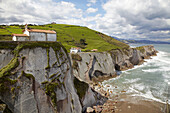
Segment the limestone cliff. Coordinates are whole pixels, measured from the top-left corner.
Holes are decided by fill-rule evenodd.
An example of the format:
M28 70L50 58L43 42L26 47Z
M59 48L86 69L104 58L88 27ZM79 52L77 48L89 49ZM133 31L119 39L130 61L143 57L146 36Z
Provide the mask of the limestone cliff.
M76 113L80 113L85 111L87 107L104 103L107 99L92 89L86 82L91 83L93 80L100 81L100 77L107 77L112 77L116 75L118 70L124 70L132 67L141 63L143 59L156 54L156 51L153 46L147 46L135 48L121 49L113 50L108 52L104 52L96 53L98 52L71 54L69 57L64 47L60 43L54 42L0 42L0 104L2 103L6 104L8 109L14 113ZM73 77L76 76L77 78Z
M60 44L56 42L54 43L46 42L1 42L0 45L0 98L1 102L5 103L8 107L13 113L57 113L55 112L64 113L82 113L82 107L80 103L79 98L74 87L72 70L70 60L66 52L64 47Z
M113 50L106 52L93 52L85 53L83 52L75 54L70 54L70 55L72 59L73 71L74 75L80 79L89 83L92 81L90 80L98 80L96 81L104 80L104 78L111 77L117 74L117 71L128 70L126 69L133 68L134 65L138 65L142 63L143 61L143 59L148 58L153 55L156 55L156 51L157 52L152 45L148 45L150 46L145 46L134 48L119 49Z

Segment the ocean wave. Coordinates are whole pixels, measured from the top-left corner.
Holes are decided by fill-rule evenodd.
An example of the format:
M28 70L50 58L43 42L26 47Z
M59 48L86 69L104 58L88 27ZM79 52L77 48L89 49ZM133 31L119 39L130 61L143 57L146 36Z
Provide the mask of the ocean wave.
M129 70L122 71L122 73L128 73L128 71L131 71L145 66L146 65L148 64L144 62L142 65L136 65L131 69L127 69Z
M170 67L166 67L168 66L164 67L166 66L162 67L164 66L161 67L152 69L142 69L143 72L147 72L151 73L158 72L170 72Z
M141 78L137 78L133 79L124 79L127 80L122 83L134 83L141 80Z
M155 72L160 71L157 69L142 69L143 72L152 72L150 73Z
M144 91L144 89L146 89L145 85L142 83L138 83L140 84L135 84L134 83L133 88L139 91Z
M122 74L118 77L108 80L103 82L105 86L104 87L105 90L109 90L108 89L113 91L113 94L115 94L119 91L120 95L122 90L126 90L126 94L134 96L138 96L143 97L148 100L152 100L157 101L163 103L167 100L167 98L164 94L168 92L164 91L167 89L166 86L170 87L170 53L165 52L160 50L158 54L157 52L157 56L152 56L151 59L145 59L146 63L145 61L142 65L138 65L134 66L134 68L124 71L122 71ZM112 82L116 80L119 81L114 84ZM107 87L107 84L111 85L109 86L111 87ZM116 88L115 89L115 84L118 87ZM155 77L154 76L156 77L155 79L150 77ZM146 78L143 75L147 75ZM148 77L150 74L152 76ZM158 79L157 78L160 77L160 80ZM157 81L155 83L155 80L159 80ZM137 73L137 75L133 74L136 73ZM150 83L147 82L149 81ZM170 99L169 102L170 104Z
M162 77L165 77L166 82L167 80L170 81L170 72L168 73L161 74L164 76Z
M120 78L122 77L120 76L122 75L118 76L114 78L112 78L108 80L104 80L102 83L102 84L106 84L114 81L115 80L119 79Z
M165 52L161 51L160 50L158 54L157 52L157 57L154 57L151 59L161 62L168 64L170 64L170 53Z
M149 89L149 91L144 94L145 93L136 93L131 95L131 96L135 96L136 98L136 96L143 97L148 100L152 100L162 103L166 104L166 102L161 100L162 99L159 99L153 96L151 91ZM170 102L169 103L170 105Z

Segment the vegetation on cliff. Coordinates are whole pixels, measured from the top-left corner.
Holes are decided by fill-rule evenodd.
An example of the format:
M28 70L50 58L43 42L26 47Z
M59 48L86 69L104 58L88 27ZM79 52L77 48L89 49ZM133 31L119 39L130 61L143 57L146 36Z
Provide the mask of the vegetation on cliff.
M28 28L36 29L55 30L57 33L57 41L60 42L64 45L68 52L70 52L69 51L71 47L81 47L83 51L88 51L93 49L97 49L99 52L114 49L128 48L129 46L119 41L99 32L92 30L86 27L77 26L73 25L57 24L48 24L46 25L28 25ZM22 33L23 28L24 30L24 25L16 25L6 26L0 25L0 40L12 40L12 37L12 36L9 36L13 33Z
M77 93L80 99L81 99L85 96L86 92L87 91L89 87L87 83L84 82L79 80L75 77L74 78L74 85L77 91Z
M65 54L60 51L62 46L64 48L62 48L66 53L66 50L60 43L56 42L10 42L6 41L8 42L3 41L5 42L0 42L0 49L9 49L13 51L10 51L14 54L14 58L5 66L0 69L0 94L5 92L9 92L11 91L13 95L13 98L15 98L15 93L19 86L18 87L17 81L20 81L20 79L23 75L24 76L29 79L35 81L34 75L27 73L26 73L22 70L18 71L18 68L22 62L25 58L25 56L23 56L20 53L21 50L29 48L29 49L34 48L40 47L46 49L47 55L47 67L44 69L49 69L50 67L49 60L50 54L49 56L50 48L51 48L56 52L56 56L58 59L57 52L59 52L59 58L60 58ZM56 97L55 89L58 88L62 88L60 87L64 85L64 82L60 82L59 77L62 74L58 73L54 73L56 74L53 74L48 78L52 81L45 81L42 83L44 87L45 93L50 96L51 100L52 101L55 108L56 108L57 104ZM20 72L22 74L18 77L14 75L16 75L15 72L18 73ZM63 63L59 64L62 65L62 64ZM55 77L56 76L58 77Z

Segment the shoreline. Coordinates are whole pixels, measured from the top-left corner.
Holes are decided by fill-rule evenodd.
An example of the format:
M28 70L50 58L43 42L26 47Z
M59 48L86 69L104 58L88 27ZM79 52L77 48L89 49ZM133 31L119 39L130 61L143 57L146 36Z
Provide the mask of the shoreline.
M153 100L147 99L143 97L136 96L124 95L120 95L120 101L119 99L116 105L117 110L115 110L116 112L114 113L165 113L166 108L166 104L161 103Z
M108 100L102 105L93 106L93 108L95 111L95 113L97 113L99 112L97 108L99 108L101 109L101 113L166 113L166 107L167 105L165 103L159 102L155 100L150 99L140 96L134 96L126 94L122 90L121 94L116 94L118 95L112 94L110 93L112 92L106 91L104 90L102 84L101 87L98 83L98 86L95 86L95 91L99 92L102 96L104 96L108 98Z
M103 86L103 83L102 85L100 80L97 84L93 85L92 84L93 89L98 92L104 96L108 98L108 101L104 103L105 104L101 106L97 106L100 107L102 109L102 113L164 113L166 112L166 108L167 106L165 101L165 103L157 101L153 99L146 98L141 96L134 96L126 94L125 95L125 91L121 91L121 93L119 94L113 94L113 92L108 90L103 90L107 87L110 87L110 85L107 85ZM152 59L153 57L154 56L149 56L151 57L147 58L139 65L137 65L132 68L125 70L126 71L137 68L143 65L146 65L145 62L149 62L145 60ZM113 77L109 79L111 79L115 79L120 76L115 76ZM106 80L110 80L108 79L106 79ZM93 107L94 109L96 108L94 107ZM156 56L158 55L153 55ZM115 85L114 87L116 87ZM103 81L104 83L104 80Z

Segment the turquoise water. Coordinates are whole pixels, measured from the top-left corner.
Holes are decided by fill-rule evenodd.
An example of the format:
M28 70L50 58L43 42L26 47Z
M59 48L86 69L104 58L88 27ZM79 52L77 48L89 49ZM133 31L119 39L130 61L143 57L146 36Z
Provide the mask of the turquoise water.
M156 44L154 46L159 52L158 54L150 59L145 60L144 64L140 65L141 66L136 66L132 69L125 71L123 71L121 75L119 77L108 80L103 82L102 84L105 86L109 85L112 87L104 87L106 88L105 90L109 89L109 90L113 92L113 94L121 93L121 91L127 91L124 93L129 95L136 96L141 96L147 99L150 99L164 103L165 103L167 99L170 104L170 45L166 45L160 44L162 45ZM141 45L136 44L130 45L134 47ZM117 86L116 88L114 87Z

